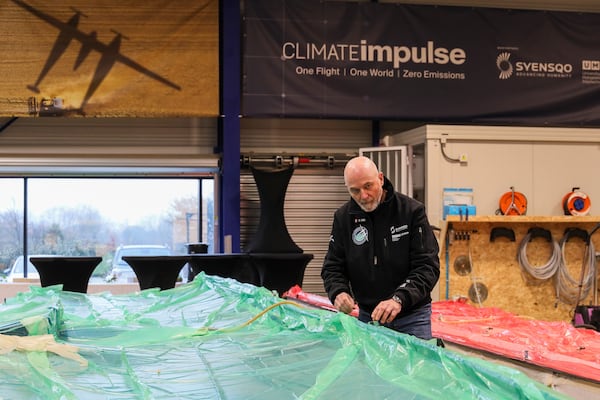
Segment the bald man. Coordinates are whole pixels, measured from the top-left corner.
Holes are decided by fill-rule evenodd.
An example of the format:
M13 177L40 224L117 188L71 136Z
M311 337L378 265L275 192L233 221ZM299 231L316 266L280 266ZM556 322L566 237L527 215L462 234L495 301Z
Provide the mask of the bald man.
M357 302L359 309L359 320L369 323L379 323L389 328L427 340L431 339L431 292L439 278L439 246L425 211L424 205L416 200L395 191L391 183L378 169L374 162L366 157L361 156L350 159L344 170L344 181L351 199L335 211L329 245L321 273L325 288L332 303L341 312L350 313Z

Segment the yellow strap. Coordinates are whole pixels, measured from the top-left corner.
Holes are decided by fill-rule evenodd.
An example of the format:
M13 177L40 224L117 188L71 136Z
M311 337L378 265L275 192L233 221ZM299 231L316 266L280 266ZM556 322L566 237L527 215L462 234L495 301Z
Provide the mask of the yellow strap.
M25 352L30 351L51 352L63 357L77 361L83 366L88 366L88 361L82 357L77 353L78 349L77 347L69 344L56 343L54 336L49 334L28 336L16 336L0 334L0 354L5 354L15 350Z

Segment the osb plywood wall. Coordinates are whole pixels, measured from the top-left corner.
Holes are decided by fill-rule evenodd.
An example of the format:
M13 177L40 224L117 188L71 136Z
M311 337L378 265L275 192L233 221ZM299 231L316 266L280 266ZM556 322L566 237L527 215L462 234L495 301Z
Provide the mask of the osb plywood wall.
M550 321L571 321L575 305L557 298L556 275L546 280L536 279L522 268L517 258L520 246L531 228L539 228L551 233L552 243L545 237L535 236L530 240L525 240L524 261L539 272L541 268L547 266L556 254L553 242L560 243L567 228L578 228L580 232L590 233L600 221L600 217L550 217L499 216L495 217L475 217L466 222L450 216L443 237L447 238L442 245L440 285L440 299L467 298L470 303L486 307L497 307L521 316ZM591 236L591 248L587 247L585 240L572 234L560 249L560 253L564 252L563 275L571 277L575 283L569 281L561 286L569 296L577 298L579 291L578 285L583 267L596 268L585 259L586 252L600 250L600 230ZM594 304L593 284L589 293L580 304ZM503 234L514 232L514 242ZM470 260L470 264L464 265L465 260ZM492 231L496 237L491 240Z
M204 0L189 2L147 0L143 2L128 0L100 0L92 2L84 0L73 0L67 3L38 0L0 0L0 77L0 116L51 116L162 117L217 116L219 107L218 36L218 0ZM42 105L42 99L49 100L48 104Z

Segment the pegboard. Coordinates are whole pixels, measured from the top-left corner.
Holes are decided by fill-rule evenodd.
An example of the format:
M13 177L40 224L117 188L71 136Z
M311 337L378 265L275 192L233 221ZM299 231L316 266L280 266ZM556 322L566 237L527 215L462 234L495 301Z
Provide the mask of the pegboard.
M485 307L497 307L515 314L536 319L552 321L571 321L575 305L557 298L556 276L545 280L535 278L521 267L517 257L521 245L532 228L537 232L550 233L552 242L548 237L534 235L527 243L524 253L524 258L530 266L537 268L534 272L540 271L557 254L553 242L560 242L566 230L576 228L577 232L590 233L600 222L600 217L582 216L539 217L519 216L484 216L472 217L467 221L450 215L442 231L441 250L440 298L445 299L465 298L473 304ZM600 248L600 229L590 237L591 249L583 238L572 234L560 249L559 255L564 254L564 271L579 284L583 267L597 269L595 258L592 266L585 255ZM588 294L580 304L595 304L598 298L597 281L590 289ZM562 285L578 294L579 285L573 289L570 285Z

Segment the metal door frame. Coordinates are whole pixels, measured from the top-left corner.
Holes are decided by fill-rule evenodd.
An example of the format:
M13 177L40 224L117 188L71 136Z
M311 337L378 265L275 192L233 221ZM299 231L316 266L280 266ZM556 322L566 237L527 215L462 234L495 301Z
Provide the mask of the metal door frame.
M410 159L412 155L410 154L411 150L410 146L404 145L400 146L380 147L367 147L359 149L359 155L363 155L372 159L377 165L380 170L392 183L396 191L411 197L413 196L413 189L411 167Z

